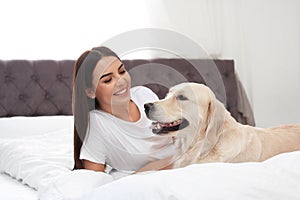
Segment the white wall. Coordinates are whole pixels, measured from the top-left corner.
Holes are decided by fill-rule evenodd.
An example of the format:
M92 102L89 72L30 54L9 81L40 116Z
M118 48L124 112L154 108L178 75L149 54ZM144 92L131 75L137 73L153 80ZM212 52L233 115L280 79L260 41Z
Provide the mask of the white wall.
M267 126L290 123L300 123L300 44L300 1L294 0L282 1L278 0L272 1L273 0L261 1L257 0L245 3L246 19L245 17L247 35L248 53L247 55L250 60L249 65L252 70L252 99L255 116L259 126Z
M300 0L254 0L250 1L244 0L191 0L187 1L183 0L112 0L108 1L100 0L73 1L63 0L42 1L36 0L10 0L0 4L1 9L0 16L1 27L0 42L0 59L75 59L85 50L98 45L115 35L134 29L151 27L156 28L165 28L185 35L204 47L213 57L235 59L236 69L244 85L254 110L257 126L265 127L289 123L300 123L300 55Z
M31 59L72 59L76 58L84 51L100 44L115 35L127 31L138 28L148 27L150 24L148 12L144 0L131 0L127 1L117 0L47 0L43 1L37 0L10 0L8 1L0 1L0 20L1 24L0 41L0 55L2 59L14 59L18 58Z
M166 0L162 1L156 0L147 2L150 14L153 14L151 20L152 26L160 28L167 28L181 33L186 35L204 47L212 57L227 58L235 59L236 70L239 75L248 95L253 108L257 126L262 127L266 127L292 123L300 123L300 88L300 1L294 0L288 0L284 1L280 0L254 0L250 1L246 0L230 0L224 1L220 0L208 1L202 0L178 1Z

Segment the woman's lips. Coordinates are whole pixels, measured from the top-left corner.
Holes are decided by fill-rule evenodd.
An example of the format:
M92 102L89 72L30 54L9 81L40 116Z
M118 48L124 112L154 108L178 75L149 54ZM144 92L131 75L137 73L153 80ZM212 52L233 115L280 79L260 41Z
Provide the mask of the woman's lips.
M128 90L128 88L123 88L125 89L122 89L118 91L115 93L113 94L117 96L118 96L126 94Z

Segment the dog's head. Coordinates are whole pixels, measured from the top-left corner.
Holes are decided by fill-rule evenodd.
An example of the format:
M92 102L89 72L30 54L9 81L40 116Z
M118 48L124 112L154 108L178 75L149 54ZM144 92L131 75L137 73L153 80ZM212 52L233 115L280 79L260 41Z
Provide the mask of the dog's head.
M213 92L205 85L196 83L182 83L171 88L164 99L144 105L146 114L149 119L155 121L152 126L153 133L160 134L170 134L177 137L188 137L197 137L197 139L205 141L205 145L211 146L215 144L220 134L220 129L224 123L225 113L225 108L222 103L217 100Z

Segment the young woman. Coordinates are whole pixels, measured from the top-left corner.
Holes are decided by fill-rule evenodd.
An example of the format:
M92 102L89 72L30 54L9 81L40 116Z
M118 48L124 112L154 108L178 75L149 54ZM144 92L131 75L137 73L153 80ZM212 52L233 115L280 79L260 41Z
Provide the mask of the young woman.
M84 52L77 61L74 68L73 108L74 116L74 149L75 169L83 168L98 171L104 172L107 165L116 170L125 171L130 173L138 171L153 170L158 170L164 168L169 164L169 159L174 153L175 149L172 138L154 135L149 127L153 124L146 116L144 112L144 104L158 99L156 95L148 88L141 86L131 88L131 78L125 67L119 57L112 51L105 47L96 47L91 50Z

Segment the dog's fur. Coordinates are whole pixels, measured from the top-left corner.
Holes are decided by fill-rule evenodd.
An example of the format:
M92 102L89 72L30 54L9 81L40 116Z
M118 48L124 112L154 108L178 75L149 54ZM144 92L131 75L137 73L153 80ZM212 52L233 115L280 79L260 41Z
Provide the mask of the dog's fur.
M223 104L217 100L212 91L206 86L202 84L192 83L182 83L171 88L166 98L149 104L145 104L145 111L147 115L151 120L159 122L156 128L160 129L165 123L167 127L172 126L170 122L176 121L184 119L185 125L179 125L174 129L170 131L165 131L164 134L170 134L176 138L177 152L173 159L173 167L183 167L192 163L215 162L236 162L263 161L280 153L300 150L300 124L294 125L288 125L272 128L258 128L238 123L225 108Z

